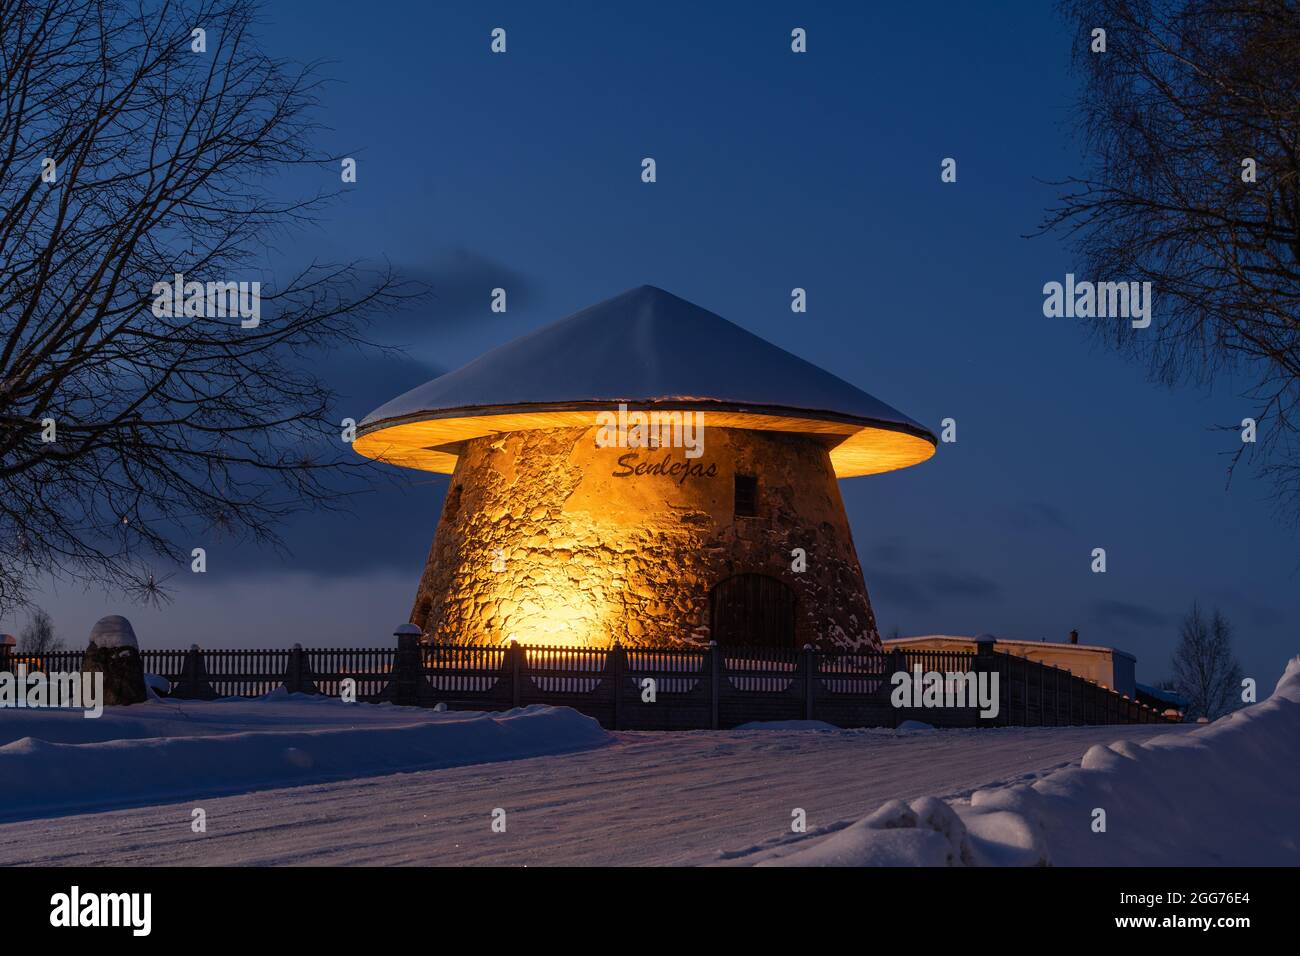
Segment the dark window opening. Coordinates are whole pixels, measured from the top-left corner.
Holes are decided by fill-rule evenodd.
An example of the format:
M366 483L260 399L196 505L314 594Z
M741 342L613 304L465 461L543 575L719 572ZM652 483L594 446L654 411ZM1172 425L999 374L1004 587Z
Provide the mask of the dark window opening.
M757 480L755 476L736 474L735 479L735 516L757 516Z
M456 515L460 506L463 487L461 484L456 484L448 492L444 506L443 520L452 520Z

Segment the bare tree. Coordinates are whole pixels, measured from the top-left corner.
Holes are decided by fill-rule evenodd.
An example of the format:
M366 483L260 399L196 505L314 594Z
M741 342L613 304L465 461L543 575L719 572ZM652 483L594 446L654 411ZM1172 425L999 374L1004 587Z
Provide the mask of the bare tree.
M1144 330L1114 319L1092 320L1096 337L1145 361L1156 380L1210 382L1227 371L1243 376L1250 415L1258 422L1258 443L1236 445L1232 466L1248 449L1274 483L1280 509L1293 520L1300 512L1300 8L1294 0L1068 0L1060 5L1076 30L1075 64L1084 84L1077 114L1090 159L1089 173L1066 181L1060 203L1048 212L1043 228L1063 232L1073 239L1091 280L1152 281L1155 303L1152 324ZM1105 30L1105 52L1094 52L1094 30Z
M63 649L64 643L56 637L51 617L42 608L36 608L32 613L28 623L21 632L17 649L24 654L38 657L45 654Z
M1217 608L1208 621L1194 603L1181 624L1180 641L1172 660L1175 690L1188 700L1187 716L1215 718L1239 707L1242 672L1232 650L1232 628Z
M33 580L46 573L157 593L149 556L189 561L191 547L214 529L274 544L276 522L296 509L330 506L343 493L353 461L328 410L332 393L311 373L311 357L322 349L361 343L364 323L408 294L388 268L310 263L282 282L269 273L273 244L314 219L317 209L341 189L339 160L312 152L319 82L313 69L273 59L260 50L252 32L257 7L249 0L43 0L0 0L0 608L23 602ZM253 305L260 317L232 313L234 303ZM185 297L171 304L164 293L178 283ZM248 282L248 297L230 298L236 282Z

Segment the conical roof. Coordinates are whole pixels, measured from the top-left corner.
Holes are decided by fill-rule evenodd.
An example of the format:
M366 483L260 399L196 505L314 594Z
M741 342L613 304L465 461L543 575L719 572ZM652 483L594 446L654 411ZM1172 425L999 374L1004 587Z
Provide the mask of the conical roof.
M626 403L630 408L705 411L705 425L821 434L834 447L830 455L839 477L886 471L917 463L933 455L935 438L927 429L895 409L845 381L709 311L654 286L639 286L496 348L455 371L442 375L388 402L362 420L353 449L364 455L408 467L449 473L454 467L458 441L514 429L594 425L596 414Z

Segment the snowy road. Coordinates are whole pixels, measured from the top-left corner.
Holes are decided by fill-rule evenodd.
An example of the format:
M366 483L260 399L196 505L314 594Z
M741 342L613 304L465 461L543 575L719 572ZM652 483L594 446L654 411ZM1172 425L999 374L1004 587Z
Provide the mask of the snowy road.
M1050 769L1077 762L1090 744L1182 732L1180 727L1110 726L1061 729L997 729L896 734L890 731L796 732L774 730L661 734L620 733L615 744L580 753L310 785L125 810L0 824L0 864L143 865L400 864L595 865L696 864L718 861L720 852L784 838L795 807L806 810L809 830L870 813L887 800L931 794L959 795L993 783L1036 776ZM207 811L207 833L191 833L191 812L197 806ZM506 810L506 833L491 832L491 812L496 806Z

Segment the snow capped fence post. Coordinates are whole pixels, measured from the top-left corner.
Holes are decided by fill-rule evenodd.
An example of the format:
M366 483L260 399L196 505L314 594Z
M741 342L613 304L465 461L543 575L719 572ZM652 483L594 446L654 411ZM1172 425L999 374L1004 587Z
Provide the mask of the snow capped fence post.
M716 641L709 641L708 656L710 696L710 729L719 729L719 707L721 651Z
M802 673L804 692L804 719L810 721L814 719L816 669L817 663L813 646L809 644L803 644L800 666Z
M510 657L512 707L517 708L521 706L522 679L522 669L525 662L524 653L517 641L511 639L508 653Z
M894 648L887 654L885 673L885 680L882 684L882 690L888 703L889 700L889 689L892 685L893 674L908 673L908 661L903 651ZM898 728L900 721L899 708L890 706L893 727Z
M210 683L203 655L197 644L192 644L184 660L180 679L171 695L176 698L209 700L216 699L218 695Z
M621 643L616 640L608 653L608 669L612 676L613 695L612 700L612 729L621 729L620 723L621 715L621 699L623 695L626 665L626 653Z
M1005 706L1002 699L1004 692L1006 696L1005 704L1010 705L1010 688L1002 678L998 659L995 652L996 640L992 634L979 634L975 639L976 651L973 662L973 668L976 673L999 673L998 689L999 701L998 716L993 718L993 723L1007 723L1007 713L1010 706Z
M396 628L394 635L398 641L397 651L389 686L385 689L384 696L399 705L414 706L420 704L420 682L422 678L421 655L419 643L422 631L415 624L405 623Z
M283 679L283 685L287 692L292 693L319 694L320 692L315 683L308 659L300 643L295 643L290 651L288 663L285 675Z

